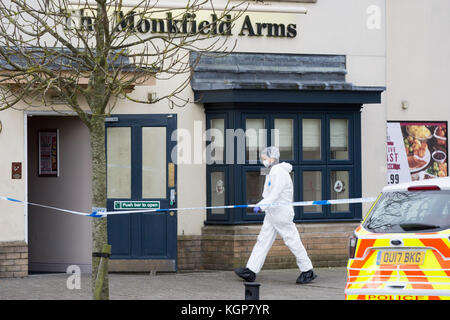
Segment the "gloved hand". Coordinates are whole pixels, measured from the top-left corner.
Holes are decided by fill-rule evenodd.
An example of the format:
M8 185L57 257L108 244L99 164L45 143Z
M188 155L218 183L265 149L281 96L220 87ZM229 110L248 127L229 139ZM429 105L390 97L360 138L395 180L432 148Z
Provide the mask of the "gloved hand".
M257 212L261 211L261 208L257 206L253 208L253 212L255 213L259 213Z

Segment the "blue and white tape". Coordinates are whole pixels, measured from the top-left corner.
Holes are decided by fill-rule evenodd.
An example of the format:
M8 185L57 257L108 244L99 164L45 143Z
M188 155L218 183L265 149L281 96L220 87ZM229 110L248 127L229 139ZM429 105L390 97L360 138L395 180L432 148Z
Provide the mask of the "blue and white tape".
M202 207L180 208L151 209L139 210L122 210L114 211L94 210L89 213L70 210L24 201L8 197L0 196L0 200L2 200L45 208L63 212L73 214L98 218L104 217L110 215L138 213L152 213L172 211L192 211L212 209L227 209L246 208L250 208L258 206L257 204L239 205L212 206ZM304 206L323 205L342 204L346 204L370 202L373 202L378 198L374 197L368 197L364 198L341 199L331 200L305 201L297 202L264 204L264 207L279 206Z
M0 196L0 200L4 200L18 203L40 207L54 210L64 212L78 215L82 215L87 216L91 215L91 213L87 213L70 210L54 207L46 205L38 204L36 203L23 201L8 197Z

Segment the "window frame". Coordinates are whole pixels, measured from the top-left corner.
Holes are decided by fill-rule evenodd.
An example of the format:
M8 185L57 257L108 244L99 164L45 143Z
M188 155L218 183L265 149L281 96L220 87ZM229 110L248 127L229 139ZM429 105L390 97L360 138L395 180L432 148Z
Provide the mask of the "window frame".
M329 180L331 171L338 170L349 170L349 198L361 198L362 181L361 164L361 105L350 104L346 105L323 105L319 106L290 104L205 104L207 124L208 129L211 118L225 117L225 129L240 129L246 130L246 118L265 119L265 128L267 132L266 140L269 145L272 141L272 130L275 124L275 119L282 118L294 119L294 160L281 160L293 164L294 178L294 201L303 201L303 171L322 171L322 200L330 200L331 188ZM259 161L256 165L246 160L244 164L237 164L237 150L238 144L234 140L234 163L221 165L215 164L207 165L207 201L210 206L210 172L216 167L227 166L227 179L226 183L229 187L226 195L227 205L246 205L246 171L259 171L262 165ZM349 212L332 213L329 205L323 206L321 213L304 213L303 207L298 206L294 207L295 214L294 223L313 222L361 221L362 215L362 204L350 204ZM302 160L303 144L302 133L303 119L321 119L321 160ZM349 159L343 160L332 160L330 148L330 119L348 119L348 139ZM247 214L245 208L227 209L226 217L218 218L218 213L212 216L208 214L205 224L230 224L235 225L244 224L261 223L264 215L256 217L252 214ZM225 152L227 152L227 145L225 140ZM246 148L246 140L243 147Z
M221 111L217 112L213 112L206 114L206 121L205 128L206 130L211 129L211 119L224 119L224 163L222 164L214 162L210 164L206 164L206 203L209 208L211 205L211 172L215 172L217 171L224 172L225 178L225 205L229 205L232 198L232 191L229 187L233 182L233 176L229 173L233 170L227 165L227 159L226 130L233 125L228 112ZM225 209L225 214L213 214L210 209L206 209L206 221L226 223L228 221L232 221L233 217L231 215L230 209ZM207 140L205 143L205 148L212 142Z

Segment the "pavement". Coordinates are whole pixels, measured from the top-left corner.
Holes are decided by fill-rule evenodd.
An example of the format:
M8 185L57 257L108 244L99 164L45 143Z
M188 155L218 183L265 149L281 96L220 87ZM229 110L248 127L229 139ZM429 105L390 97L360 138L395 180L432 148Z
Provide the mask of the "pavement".
M119 274L113 273L109 275L110 289L110 300L245 300L244 282L231 271L202 271L200 272L172 273L140 274ZM255 282L260 283L260 300L344 300L344 290L346 282L346 267L337 268L320 268L314 269L318 276L312 283L301 285L294 283L299 274L299 269L263 270L258 274ZM40 274L30 275L25 278L0 278L0 300L88 300L92 299L90 279L90 274L82 274L78 290L72 274L59 273L61 274Z

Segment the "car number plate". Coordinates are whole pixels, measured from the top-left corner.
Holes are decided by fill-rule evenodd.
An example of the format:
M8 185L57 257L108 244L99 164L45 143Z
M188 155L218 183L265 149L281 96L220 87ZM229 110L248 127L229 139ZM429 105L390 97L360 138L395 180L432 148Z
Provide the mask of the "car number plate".
M424 261L425 251L397 251L388 250L384 251L379 251L377 259L377 265L384 265L388 264L393 265L422 265Z

